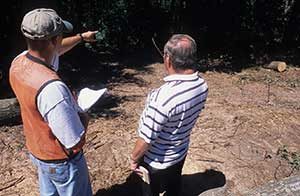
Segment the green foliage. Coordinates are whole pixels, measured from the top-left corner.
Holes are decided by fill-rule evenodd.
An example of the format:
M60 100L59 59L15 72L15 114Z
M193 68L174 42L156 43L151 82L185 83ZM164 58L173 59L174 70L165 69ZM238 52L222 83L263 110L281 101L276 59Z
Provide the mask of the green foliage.
M81 27L80 29L98 30L99 32L96 37L97 41L95 44L87 44L86 46L90 49L98 51L104 50L107 51L117 51L131 47L137 45L139 41L138 37L134 35L136 27L129 25L129 17L133 10L133 5L132 1L120 0L104 0L100 1L96 0L91 0L87 1L79 0L72 4L74 6L70 6L69 0L63 0L61 4L66 9L68 13L72 14L77 13L77 25Z
M188 33L200 40L204 39L215 48L226 46L235 47L235 43L239 46L246 48L252 53L254 50L258 51L270 48L279 47L285 44L290 44L296 47L300 40L300 1L292 0L280 0L276 1L270 0L247 0L243 1L233 0L200 0L196 1L182 0L92 0L86 1L82 0L63 0L58 2L60 10L59 12L64 14L81 30L88 29L97 30L101 33L98 42L87 47L96 51L103 50L119 51L144 47L148 44L154 34L160 36L163 41L173 33Z
M241 15L241 32L248 32L248 37L253 39L250 41L255 41L255 39L259 41L263 41L262 45L263 44L267 47L271 47L278 46L282 44L286 41L294 40L294 41L298 40L298 36L294 36L290 37L289 35L293 34L291 28L293 22L299 23L299 14L297 10L300 3L295 0L280 0L276 1L268 0L261 1L253 0L247 0L243 2L241 7L243 11Z
M289 151L287 146L285 145L284 145L278 149L277 154L278 155L283 159L287 161L288 161L288 162L292 169L300 170L300 153L295 152L291 152Z

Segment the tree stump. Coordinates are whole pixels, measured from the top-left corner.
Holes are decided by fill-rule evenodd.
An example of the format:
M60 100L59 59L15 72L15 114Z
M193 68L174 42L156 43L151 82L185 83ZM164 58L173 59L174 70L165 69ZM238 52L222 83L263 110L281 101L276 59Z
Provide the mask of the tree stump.
M282 72L286 70L287 66L285 62L281 61L273 61L269 64L264 66L264 68L275 70L279 72Z
M21 122L21 116L19 104L16 98L11 98L9 99L1 99L0 102L0 126L5 125L11 125L16 124Z

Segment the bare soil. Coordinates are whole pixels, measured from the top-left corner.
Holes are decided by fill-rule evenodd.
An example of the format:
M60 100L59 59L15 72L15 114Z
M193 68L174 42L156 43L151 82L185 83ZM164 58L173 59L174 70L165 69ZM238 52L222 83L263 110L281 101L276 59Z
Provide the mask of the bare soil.
M183 195L197 195L209 189L224 186L227 194L241 195L254 188L262 185L272 180L279 180L288 176L300 174L298 170L292 169L291 165L277 154L278 149L286 144L289 152L299 152L300 146L300 69L292 67L282 73L260 68L253 68L231 74L208 71L200 74L209 84L209 94L206 106L196 124L191 135L191 144L183 171ZM130 196L140 195L139 179L129 171L129 156L137 136L136 132L139 116L142 111L147 93L152 89L158 87L163 83L164 69L162 64L152 64L142 70L127 68L122 70L119 78L114 78L108 83L109 95L97 104L91 113L92 119L88 130L87 141L84 150L88 164L94 195L115 196L123 195ZM22 125L7 127L0 127L0 195L38 195L38 188L36 172L27 156L22 133Z

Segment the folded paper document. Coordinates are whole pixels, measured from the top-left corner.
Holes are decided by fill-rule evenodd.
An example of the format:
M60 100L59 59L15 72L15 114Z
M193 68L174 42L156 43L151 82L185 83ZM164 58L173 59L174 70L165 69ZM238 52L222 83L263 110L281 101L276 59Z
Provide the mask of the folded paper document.
M137 168L138 174L139 172L142 179L145 183L150 184L150 179L148 170L144 167L142 166L140 166Z
M144 167L143 166L139 166L136 170L137 174L141 177L144 183L142 183L142 194L140 195L145 196L150 196L152 195L150 185L150 178L148 170Z
M108 89L104 88L99 90L93 90L89 88L83 88L83 89L79 91L77 100L78 104L79 107L85 112L89 110L97 101L107 90Z

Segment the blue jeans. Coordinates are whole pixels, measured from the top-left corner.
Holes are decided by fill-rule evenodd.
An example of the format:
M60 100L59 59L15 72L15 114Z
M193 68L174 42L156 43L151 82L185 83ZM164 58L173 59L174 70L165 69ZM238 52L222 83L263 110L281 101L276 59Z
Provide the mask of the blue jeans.
M30 158L34 164L38 169L39 184L40 190L40 195L43 196L92 196L92 191L91 186L89 178L88 170L85 158L82 152L81 152L71 159L71 160L60 163L47 163L36 158L30 154Z

